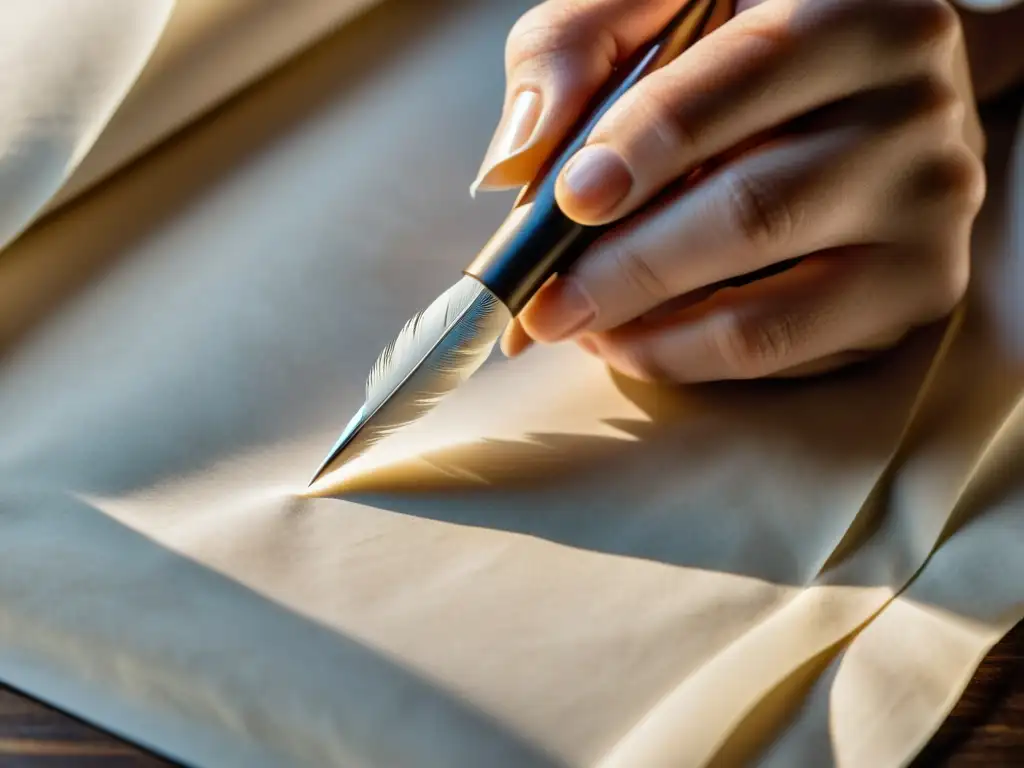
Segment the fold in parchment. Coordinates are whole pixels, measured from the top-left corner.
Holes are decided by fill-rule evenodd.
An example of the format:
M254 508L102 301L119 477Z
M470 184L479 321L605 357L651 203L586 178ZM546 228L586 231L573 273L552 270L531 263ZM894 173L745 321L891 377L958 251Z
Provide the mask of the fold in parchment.
M109 0L42 0L30 3L6 3L0 10L0 64L4 72L0 100L0 151L5 157L0 185L4 192L0 210L0 249L43 212L53 210L95 185L145 152L381 0L291 0L286 3L268 3L261 0Z
M51 208L61 205L92 186L157 144L330 34L335 28L383 0L289 0L285 2L267 2L263 0L173 0L174 7L160 40L139 77L87 157L51 202ZM134 4L143 7L158 5L148 1Z
M763 764L767 766L818 764L824 760L841 765L908 764L953 707L980 661L996 642L1024 616L1024 574L1020 552L1024 544L1024 494L1020 486L1024 452L1024 409L1020 401L983 459L953 514L960 522L932 556L918 577L859 632L849 645L827 659L818 680L804 680L797 693L807 699L800 705L786 734L770 747Z
M425 465L439 482L402 489L379 482L339 498L300 499L305 480L345 417L361 403L364 374L399 322L445 287L502 217L507 200L466 200L465 189L499 106L502 40L527 2L454 2L438 6L393 0L235 101L218 115L23 236L0 260L0 329L0 677L189 763L204 765L592 765L647 754L652 764L800 754L842 764L869 745L863 711L928 679L937 695L878 739L880 765L916 752L1013 606L1012 589L991 589L993 623L923 671L899 664L881 681L864 670L873 621L904 622L889 611L937 543L944 546L904 594L957 612L934 636L959 634L956 595L980 581L960 574L993 539L971 534L975 522L1012 536L994 503L960 504L1004 436L1021 383L1001 325L977 314L975 302L942 361L935 336L923 335L876 363L815 381L658 390L617 379L583 354L558 346L485 370L433 417L387 450ZM977 251L997 257L991 280L1012 310L1021 272L1014 272L1014 173L994 183ZM561 382L533 400L515 396L536 379ZM679 691L678 721L663 706ZM974 377L965 396L957 370Z
M0 170L0 249L22 232L58 192L85 157L132 86L159 39L173 6L173 0L151 0L141 3L134 0L35 0L28 2L7 2L0 6Z

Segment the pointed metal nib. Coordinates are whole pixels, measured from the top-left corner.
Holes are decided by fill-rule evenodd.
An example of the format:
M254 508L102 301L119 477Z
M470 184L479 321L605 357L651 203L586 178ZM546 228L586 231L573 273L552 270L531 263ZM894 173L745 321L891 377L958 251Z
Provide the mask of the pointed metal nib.
M314 474L307 487L311 487L315 483L335 465L339 462L346 450L350 447L369 419L364 406L353 416L340 437Z

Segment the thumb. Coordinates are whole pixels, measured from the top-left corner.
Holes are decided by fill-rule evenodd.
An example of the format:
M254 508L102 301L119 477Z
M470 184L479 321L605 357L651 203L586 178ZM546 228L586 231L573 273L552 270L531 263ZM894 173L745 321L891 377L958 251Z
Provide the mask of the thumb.
M611 75L611 71L666 25L687 0L547 0L524 14L512 28L505 47L506 91L501 120L470 190L474 196L477 191L515 188L529 183L583 113L591 99Z

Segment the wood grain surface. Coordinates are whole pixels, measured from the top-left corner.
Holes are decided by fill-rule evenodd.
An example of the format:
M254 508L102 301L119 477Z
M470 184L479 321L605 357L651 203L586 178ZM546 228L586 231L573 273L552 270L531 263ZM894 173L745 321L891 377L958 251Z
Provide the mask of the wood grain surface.
M915 761L914 767L947 766L954 768L989 766L1024 766L1024 622L1021 622L986 658L960 701L939 732ZM166 768L172 764L124 743L81 722L0 686L0 768Z

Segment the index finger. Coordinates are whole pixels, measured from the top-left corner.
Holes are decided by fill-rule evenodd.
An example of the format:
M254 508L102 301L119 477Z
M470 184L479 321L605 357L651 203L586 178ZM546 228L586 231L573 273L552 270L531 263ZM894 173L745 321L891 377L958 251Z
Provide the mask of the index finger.
M673 17L683 5L685 0L547 0L527 11L510 30L505 51L506 89L502 117L471 189L490 190L521 186L530 181L584 111L588 103L614 70Z

